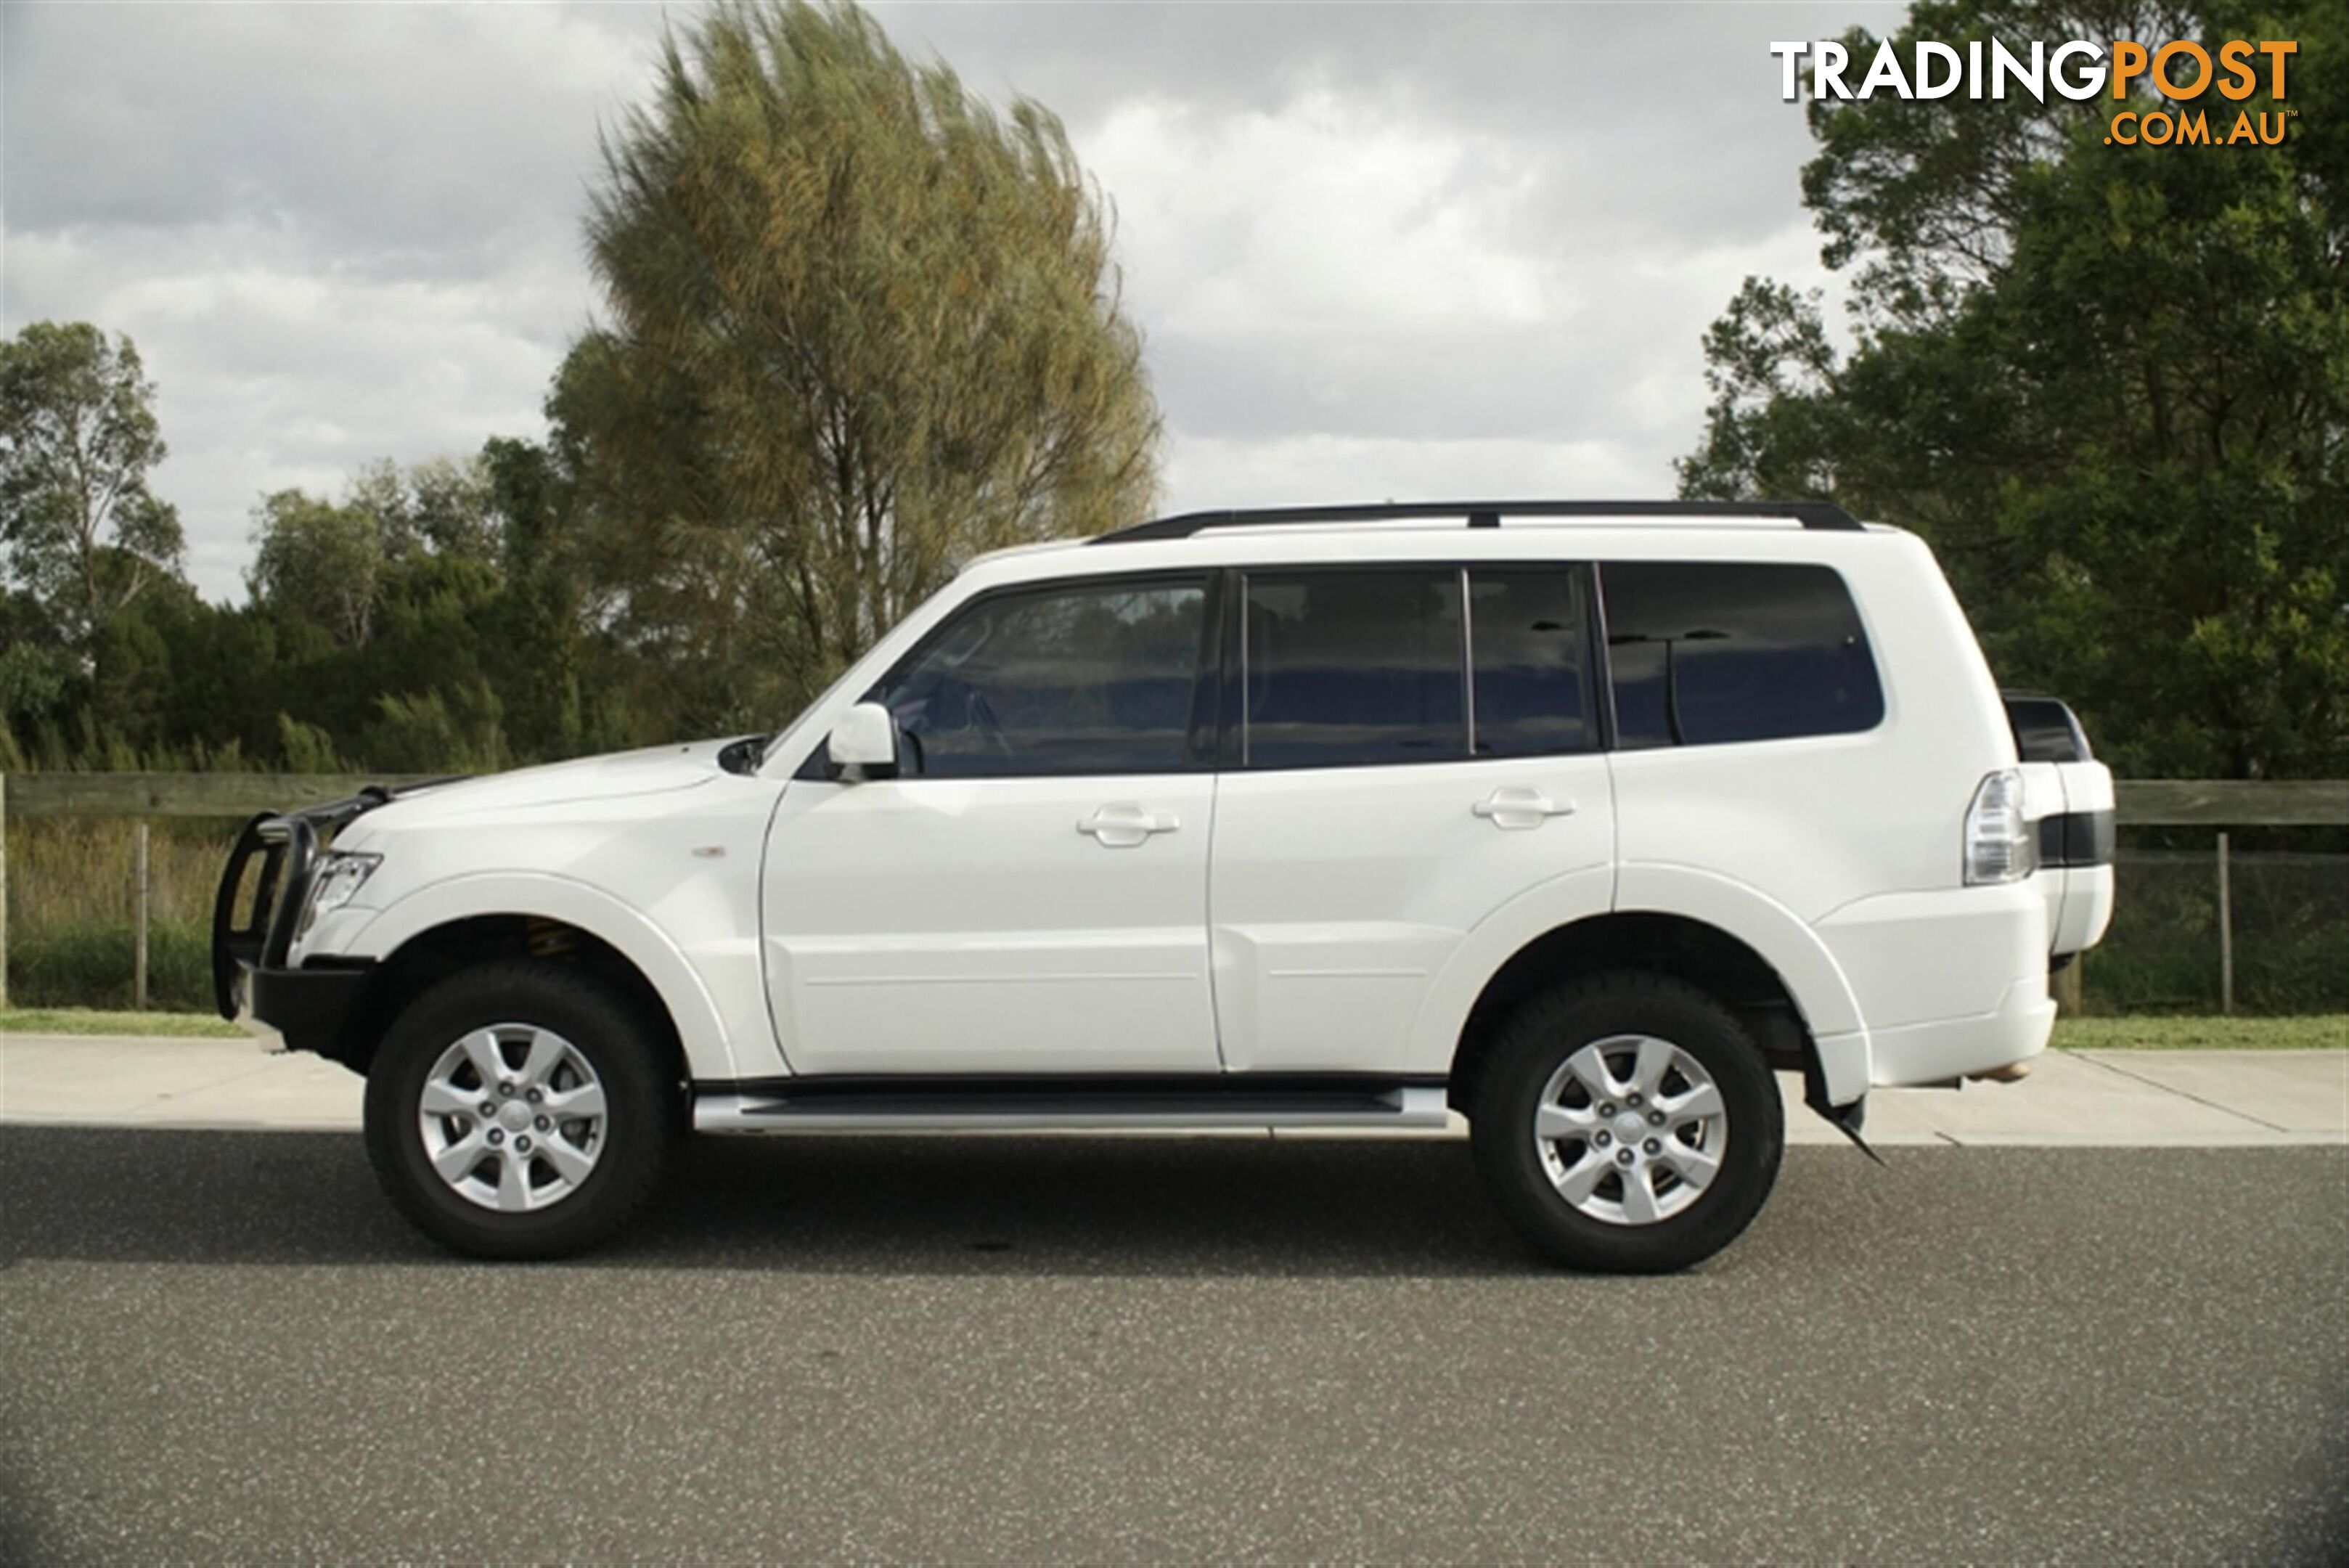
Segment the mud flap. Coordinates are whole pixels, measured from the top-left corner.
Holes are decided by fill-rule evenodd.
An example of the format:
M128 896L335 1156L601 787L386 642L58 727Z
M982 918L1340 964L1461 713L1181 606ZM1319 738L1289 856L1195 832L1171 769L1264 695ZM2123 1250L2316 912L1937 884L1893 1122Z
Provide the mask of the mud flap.
M1845 1106L1837 1106L1827 1104L1824 1078L1815 1060L1806 1058L1804 1072L1806 1086L1805 1104L1842 1133L1865 1155L1881 1168L1887 1164L1862 1136L1867 1103L1865 1095Z

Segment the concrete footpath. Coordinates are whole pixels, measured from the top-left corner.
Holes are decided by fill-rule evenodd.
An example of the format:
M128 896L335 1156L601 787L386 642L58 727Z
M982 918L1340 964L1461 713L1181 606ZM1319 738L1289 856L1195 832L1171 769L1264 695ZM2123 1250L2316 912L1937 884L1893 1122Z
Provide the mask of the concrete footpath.
M2349 1050L2313 1051L2050 1052L2036 1061L2032 1076L2016 1085L1973 1084L1961 1090L1887 1090L1872 1096L1866 1127L1870 1141L1889 1145L2128 1147L2349 1144ZM251 1042L191 1039L0 1034L0 1123L259 1130L353 1130L360 1125L361 1080L338 1066L305 1054L271 1054ZM1841 1135L1799 1106L1799 1085L1782 1075L1790 1143L1834 1143ZM1456 1137L1463 1127L1455 1116L1452 1132L1391 1136ZM1283 1134L1277 1136L1361 1137L1359 1133Z

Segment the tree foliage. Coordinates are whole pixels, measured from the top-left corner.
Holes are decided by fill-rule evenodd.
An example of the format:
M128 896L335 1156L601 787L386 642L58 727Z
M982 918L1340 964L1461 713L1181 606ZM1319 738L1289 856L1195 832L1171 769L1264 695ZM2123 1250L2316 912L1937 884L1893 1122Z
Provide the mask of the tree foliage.
M2294 127L2281 146L2107 146L2109 99L1813 103L1808 111L1819 151L1802 177L1831 265L1850 269L1851 343L1838 353L1816 298L1751 278L1704 339L1713 402L1702 444L1679 465L1684 494L1821 496L1926 534L1942 556L2005 681L2054 689L2082 706L2105 750L2135 773L2243 777L2337 774L2349 766L2349 18L2331 5L1998 5L1950 0L1916 6L1895 43L1905 58L1913 39L2045 38L2294 37L2302 47L2289 79ZM2265 72L2250 101L2202 100L2221 137L2239 109L2275 113ZM1877 41L1856 32L1846 44L1865 59Z
M54 605L26 590L0 597L0 767L284 766L303 770L481 771L625 744L632 736L612 695L623 656L585 618L567 537L570 488L546 448L495 439L474 459L372 463L353 475L338 501L292 489L265 495L254 509L255 558L243 606L207 605L179 577L159 578L133 602L117 607L78 653ZM674 732L648 722L647 739Z
M667 40L654 99L607 134L588 230L594 268L609 294L609 321L576 344L549 404L586 496L591 576L605 586L616 626L649 656L662 700L705 723L769 722L811 693L975 552L1045 536L1092 532L1131 519L1153 499L1157 418L1142 365L1139 335L1121 313L1106 205L1081 171L1055 118L1024 99L999 116L941 64L911 64L854 5L722 4Z

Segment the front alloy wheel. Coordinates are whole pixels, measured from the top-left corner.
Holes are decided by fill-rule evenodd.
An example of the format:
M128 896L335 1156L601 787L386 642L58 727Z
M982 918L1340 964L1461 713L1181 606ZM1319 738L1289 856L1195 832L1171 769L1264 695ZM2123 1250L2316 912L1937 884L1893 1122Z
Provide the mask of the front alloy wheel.
M574 1044L548 1028L507 1022L471 1031L443 1052L426 1077L419 1099L419 1130L426 1154L436 1173L460 1196L484 1208L512 1213L541 1209L570 1197L586 1183L603 1152L608 1102L592 1064Z
M461 971L417 998L390 1027L370 1065L365 1104L368 1154L387 1194L408 1219L445 1247L472 1256L515 1259L556 1257L589 1248L618 1230L650 1199L682 1118L679 1075L662 1040L629 999L591 973L565 963L511 961Z

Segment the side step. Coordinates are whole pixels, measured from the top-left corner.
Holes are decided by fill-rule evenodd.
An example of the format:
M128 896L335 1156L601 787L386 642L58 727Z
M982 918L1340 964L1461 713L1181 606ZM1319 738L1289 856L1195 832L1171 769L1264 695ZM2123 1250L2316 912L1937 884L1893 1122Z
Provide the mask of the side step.
M1442 1128L1447 1122L1446 1089L1441 1081L1258 1075L1198 1076L804 1078L700 1086L694 1096L693 1126L704 1133L864 1130L1071 1130L1255 1128Z

